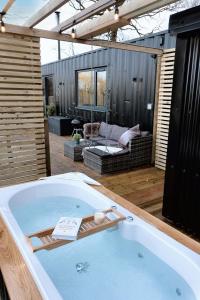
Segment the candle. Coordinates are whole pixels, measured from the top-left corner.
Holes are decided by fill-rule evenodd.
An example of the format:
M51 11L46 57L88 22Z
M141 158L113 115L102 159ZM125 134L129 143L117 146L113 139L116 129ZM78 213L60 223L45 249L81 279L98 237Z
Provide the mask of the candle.
M94 222L98 225L104 222L105 218L105 213L103 212L96 212L94 215Z

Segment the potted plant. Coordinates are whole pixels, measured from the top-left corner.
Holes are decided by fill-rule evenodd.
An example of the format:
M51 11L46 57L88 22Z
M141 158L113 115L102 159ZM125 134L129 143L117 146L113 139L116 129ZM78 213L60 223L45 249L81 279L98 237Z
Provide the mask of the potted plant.
M56 112L56 108L55 104L51 103L51 104L47 106L47 116L54 116Z
M79 133L75 133L73 136L73 140L77 143L75 144L80 144L81 135Z

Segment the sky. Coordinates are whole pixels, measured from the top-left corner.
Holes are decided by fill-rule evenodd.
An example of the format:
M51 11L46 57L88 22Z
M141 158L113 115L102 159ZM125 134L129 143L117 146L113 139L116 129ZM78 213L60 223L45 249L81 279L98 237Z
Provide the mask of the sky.
M48 0L18 0L17 2L16 0L6 16L5 21L7 23L23 25L28 18L29 18L43 6L47 3ZM142 33L142 34L146 34L151 33L154 29L154 32L159 31L166 30L168 26L169 17L172 12L166 11L161 13L160 13L153 17L146 17L139 20L137 25ZM58 60L57 59L57 41L49 40L45 39L41 39L41 63L44 64ZM96 48L89 46L69 43L67 42L61 42L61 58L65 58L74 55L89 51ZM60 13L60 20L61 22L74 15L78 12L73 8L68 3L59 9ZM37 25L37 28L45 29L49 30L55 26L56 26L56 17L54 13ZM127 29L122 32L119 32L119 40L129 40L138 37L138 33L134 30ZM1 0L0 5L0 9L2 9L7 0ZM129 1L134 1L132 0L126 0Z

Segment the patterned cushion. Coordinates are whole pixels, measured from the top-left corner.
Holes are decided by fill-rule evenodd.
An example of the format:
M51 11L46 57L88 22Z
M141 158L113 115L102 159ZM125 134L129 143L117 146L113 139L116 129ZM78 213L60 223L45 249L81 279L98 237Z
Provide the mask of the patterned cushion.
M99 135L99 131L100 123L96 122L92 123L86 123L83 125L84 131L84 137L92 136L94 137Z

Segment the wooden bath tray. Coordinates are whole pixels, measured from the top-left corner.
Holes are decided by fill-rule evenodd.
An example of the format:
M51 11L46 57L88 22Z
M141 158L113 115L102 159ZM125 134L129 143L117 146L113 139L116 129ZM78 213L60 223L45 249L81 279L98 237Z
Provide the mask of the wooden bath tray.
M93 215L83 218L80 228L78 233L77 240L98 232L106 229L112 227L117 224L117 223L126 219L127 218L115 209L114 208L110 208L110 209L103 211L106 215L104 222L98 225L94 223L94 215ZM39 231L27 236L28 241L33 251L34 252L45 249L50 250L71 242L75 242L72 240L62 240L54 239L51 235L54 229L54 227L52 227L41 231ZM32 238L38 238L41 242L42 244L38 246L34 246L32 243ZM109 219L109 215L110 213L110 217Z

